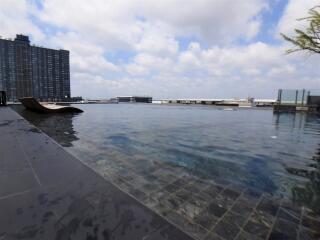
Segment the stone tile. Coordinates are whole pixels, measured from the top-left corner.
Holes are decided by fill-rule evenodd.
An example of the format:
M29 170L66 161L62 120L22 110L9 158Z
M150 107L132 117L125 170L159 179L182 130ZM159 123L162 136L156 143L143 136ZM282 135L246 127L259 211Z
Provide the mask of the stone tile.
M309 228L314 231L320 232L320 220L304 215L302 218L302 225L307 228Z
M9 173L17 173L25 171L23 170L28 170L30 167L28 163L25 158L25 156L22 150L18 144L17 143L15 139L4 139L0 138L0 146L5 146L7 147L1 149L0 173L0 176L6 175ZM12 154L12 151L14 151L15 155Z
M186 221L184 225L181 229L197 240L202 240L208 233L208 231L200 226L200 225L187 221Z
M194 194L195 193L199 193L200 191L195 185L191 185L187 184L189 185L184 185L183 188L187 191Z
M233 206L231 210L231 211L240 215L246 218L247 217L250 215L253 210L254 206L246 202L242 199L238 199L234 205Z
M181 189L181 186L174 184L176 183L173 183L169 184L163 187L164 190L170 193L173 193Z
M247 232L258 237L265 239L267 236L270 229L263 224L251 221L250 219L246 225L245 225L243 229Z
M262 240L264 239L257 236L244 231L241 231L238 235L235 240Z
M212 184L211 184L208 186L209 187L205 189L201 192L203 192L210 196L212 199L219 195L219 194L223 189L224 188L218 185Z
M186 217L173 210L169 210L171 211L166 211L166 213L165 217L169 222L174 224L176 226L180 228L184 228L183 227L185 223L185 222L189 221Z
M204 239L205 240L225 240L216 234L214 233L209 233Z
M316 240L320 239L320 233L318 232L311 231L310 229L304 228L303 227L299 230L301 231L298 233L300 239L303 240Z
M158 178L155 176L151 174L153 173L146 173L142 175L139 176L143 177L146 182L153 183L158 181Z
M146 183L141 186L140 186L139 190L143 191L144 193L149 194L158 190L157 186L151 183L147 183L149 182Z
M294 223L299 224L300 220L300 215L296 215L296 213L295 212L291 212L285 209L281 208L280 207L278 214L278 218L283 219L287 221L293 222Z
M320 214L310 209L304 208L303 211L303 216L309 217L315 219L315 220L320 221Z
M218 218L222 217L226 212L228 210L226 209L220 205L219 205L215 203L210 203L207 208L207 211L211 214L217 217Z
M143 240L156 240L161 239L180 240L184 239L189 240L195 240L184 233L181 232L183 231L179 231L176 227L172 225L164 224L162 227L157 229L157 230L150 233L143 237ZM108 238L104 238L104 240L106 239ZM128 240L132 240L132 237L131 239Z
M120 178L125 181L128 182L132 182L133 180L133 179L137 176L132 173L131 173L125 176L121 176ZM116 171L112 171L115 173L113 173L114 175L120 177L114 172Z
M178 177L176 176L170 171L166 169L159 169L151 174L155 175L154 176L158 178L162 181L167 182L165 183L170 183L178 179Z
M143 204L152 209L157 205L159 204L159 201L158 200L153 198L153 197L150 196L152 195L147 195L142 201Z
M75 179L80 175L84 174L88 171L86 167L78 161L77 163L73 160L66 159L65 158L66 162L62 164L53 164L34 166L33 167L39 179L40 179L41 185L46 186L51 186L55 184L66 183L67 183L74 180Z
M147 178L147 176L152 174L154 172L159 169L158 166L154 165L153 166L151 162L150 164L147 165L142 167L140 166L133 165L132 171L133 170L137 175L143 176L141 177Z
M241 193L232 189L228 188L224 190L221 194L221 195L233 200L235 200L239 197Z
M223 221L221 221L214 227L213 232L218 235L224 239L228 240L232 240L236 237L240 230L240 228L234 225L230 225L230 224Z
M191 196L189 192L183 189L182 189L178 191L173 194L178 197L187 201Z
M218 195L212 199L212 202L229 210L235 202L234 200L226 196L222 195Z
M168 183L168 182L161 178L155 176L151 174L150 175L146 176L148 177L142 176L145 181L156 186L160 189L169 184Z
M143 186L149 183L146 181L145 180L145 179L141 177L136 175L132 175L132 178L129 182L126 178L125 180L127 181L133 186L138 189L139 189Z
M295 223L299 223L301 216L302 212L302 208L298 206L293 204L291 201L287 200L286 200L282 202L280 209L278 213L278 217L282 218L288 221L294 222Z
M193 185L197 187L200 191L204 191L208 189L211 186L212 182L212 181L206 179L202 179L198 178L194 180L189 184L192 185Z
M180 178L173 182L172 183L182 188L183 186L189 184L188 179L187 177L180 177Z
M201 239L207 234L207 230L203 228L199 225L191 221L184 216L175 211L167 211L165 217L169 222L174 224L177 227L183 231L186 232L194 238L197 239Z
M215 216L209 213L207 210L207 209L197 214L199 215L194 216L193 221L201 226L206 229L209 230L213 227L213 225L217 223L219 219Z
M5 215L0 216L0 234L6 238L8 236L15 236L15 239L34 239L38 240L49 239L84 239L104 239L108 236L112 239L147 239L152 236L150 239L190 239L190 238L147 209L143 207L133 199L129 197L110 185L100 181L103 186L93 178L95 176L90 174L87 176L80 176L84 181L80 184L76 181L64 186L63 185L28 193L23 195L0 201L0 212Z
M121 166L122 167L113 168L113 171L115 175L122 177L130 176L131 175L136 176L132 174L132 171L125 167Z
M262 224L268 228L271 228L275 219L275 217L263 211L258 210L254 210L256 211L253 211L250 217L250 220L257 223Z
M131 184L125 181L120 178L114 178L110 181L113 183L117 186L122 190L126 192L129 192L133 190L134 188Z
M262 194L262 192L252 189L248 188L249 189L244 190L243 194L249 198L258 200L259 199L261 198Z
M267 197L264 197L258 205L257 208L259 211L263 211L273 216L275 216L278 210L280 202Z
M0 177L0 198L9 195L14 194L25 191L37 188L39 187L39 184L36 179L32 170L30 168L23 171L11 173L9 174L1 174Z
M151 197L160 201L162 199L163 199L169 195L170 195L170 193L162 189L159 189L159 190L150 194Z
M128 193L132 195L135 198L140 201L144 202L147 197L147 195L145 193L138 189L130 189Z
M299 229L299 225L282 219L277 219L275 223L271 233L269 239L295 239L297 238L297 234Z
M171 209L167 206L161 202L152 207L153 210L162 216L166 218L167 214L171 211L173 210Z
M170 208L170 209L178 211L182 208L183 208L184 202L185 202L184 200L173 195L168 195L170 196L165 197L167 198L161 199L161 202Z
M210 202L206 195L205 195L200 192L195 194L190 195L190 197L187 201L201 208L205 208L209 203Z
M179 213L187 217L188 218L192 219L193 218L202 212L204 209L200 204L200 206L192 202L188 201L187 201L183 203L178 210Z
M240 228L242 228L245 223L247 219L243 216L232 212L228 212L224 215L223 220L223 221L229 223L230 225L234 225Z

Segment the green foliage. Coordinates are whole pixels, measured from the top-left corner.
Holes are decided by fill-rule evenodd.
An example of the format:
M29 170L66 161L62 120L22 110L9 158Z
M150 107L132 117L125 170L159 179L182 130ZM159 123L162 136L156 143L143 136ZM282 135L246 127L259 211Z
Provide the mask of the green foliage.
M290 53L303 50L306 51L313 53L320 53L320 12L316 10L320 8L320 5L309 10L309 16L304 18L298 19L298 21L308 21L309 25L305 31L300 30L295 28L296 36L291 37L287 36L286 35L281 33L284 39L290 42L296 46L296 48L291 49L287 50L287 53Z

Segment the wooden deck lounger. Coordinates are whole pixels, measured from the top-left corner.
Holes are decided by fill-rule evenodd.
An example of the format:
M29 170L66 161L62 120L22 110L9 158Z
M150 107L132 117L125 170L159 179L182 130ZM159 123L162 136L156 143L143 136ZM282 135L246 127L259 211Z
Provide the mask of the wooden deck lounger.
M78 113L83 112L82 110L74 107L68 106L61 106L53 104L42 104L38 102L35 98L31 97L25 97L18 100L28 109L35 112L44 113L65 113L69 112Z

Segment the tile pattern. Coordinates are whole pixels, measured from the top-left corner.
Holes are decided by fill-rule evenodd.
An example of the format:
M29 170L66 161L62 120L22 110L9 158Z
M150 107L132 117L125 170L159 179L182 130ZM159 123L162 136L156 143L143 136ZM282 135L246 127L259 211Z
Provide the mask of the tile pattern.
M225 240L234 239L238 240L245 239L255 239L259 240L266 239L320 239L320 217L312 211L294 204L288 199L283 198L241 187L236 184L223 181L219 179L215 180L202 178L186 171L181 167L158 161L143 161L143 157L140 158L145 164L142 171L134 162L126 161L125 155L122 160L118 160L116 165L91 165L107 179L165 218L178 228L187 233L195 239L200 240L218 239Z

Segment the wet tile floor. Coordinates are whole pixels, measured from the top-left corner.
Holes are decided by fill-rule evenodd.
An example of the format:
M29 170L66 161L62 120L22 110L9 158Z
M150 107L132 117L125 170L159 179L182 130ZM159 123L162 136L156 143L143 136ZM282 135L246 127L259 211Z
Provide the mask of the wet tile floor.
M215 239L226 240L233 239L240 240L244 239L248 240L253 239L320 239L320 216L315 215L311 210L293 204L290 200L255 191L251 189L246 189L234 184L219 180L215 181L196 177L187 172L181 167L173 166L168 163L153 162L141 160L139 164L144 163L143 171L137 167L137 163L127 161L123 158L123 162L111 163L105 164L100 161L95 161L93 166L98 172L125 192L129 194L162 216L178 228L198 240L211 240Z

